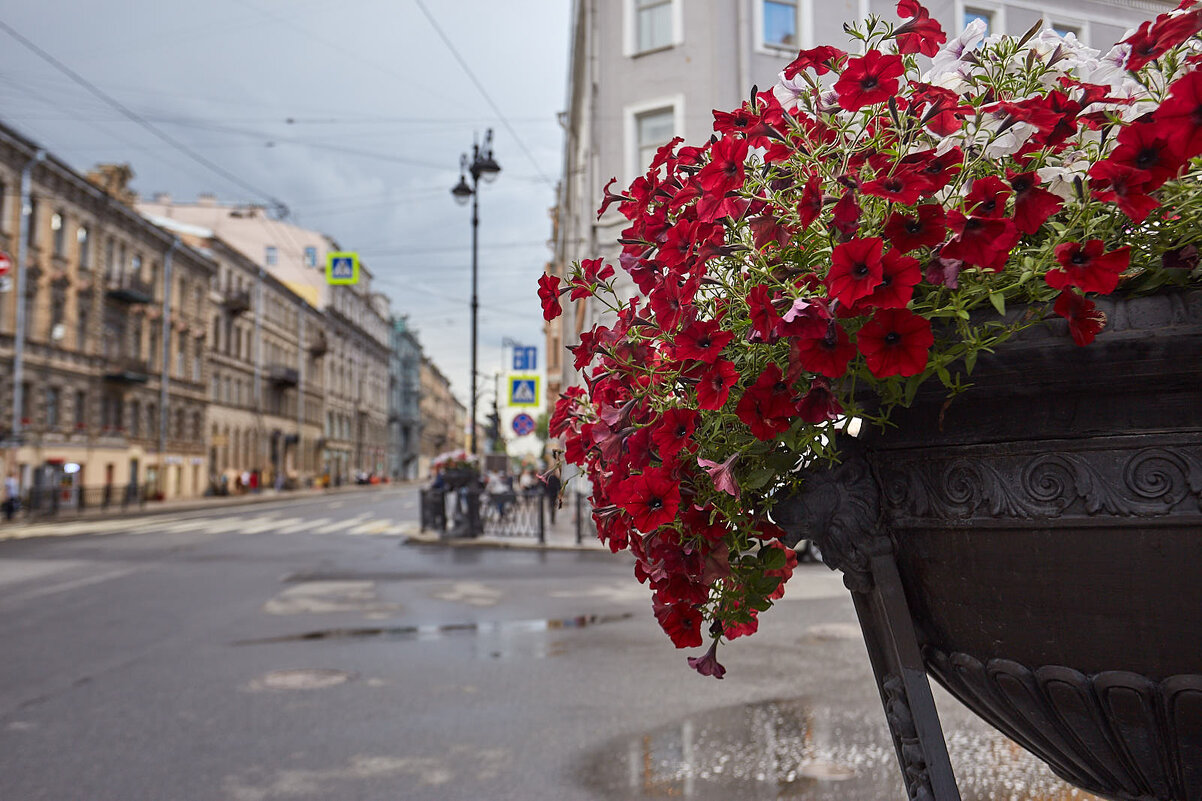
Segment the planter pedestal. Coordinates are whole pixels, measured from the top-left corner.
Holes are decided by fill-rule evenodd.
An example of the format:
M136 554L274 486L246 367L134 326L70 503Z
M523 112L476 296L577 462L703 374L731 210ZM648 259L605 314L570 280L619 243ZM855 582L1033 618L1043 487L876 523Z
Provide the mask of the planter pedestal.
M1182 292L1129 300L1100 300L1110 324L1093 345L1080 349L1054 324L1026 332L979 361L970 391L950 403L936 390L891 417L898 427L844 442L842 464L809 476L802 493L777 505L773 515L793 537L815 539L828 565L843 571L857 610L910 799L959 800L927 677L933 677L970 709L1048 764L1061 778L1100 796L1121 801L1202 801L1202 292Z

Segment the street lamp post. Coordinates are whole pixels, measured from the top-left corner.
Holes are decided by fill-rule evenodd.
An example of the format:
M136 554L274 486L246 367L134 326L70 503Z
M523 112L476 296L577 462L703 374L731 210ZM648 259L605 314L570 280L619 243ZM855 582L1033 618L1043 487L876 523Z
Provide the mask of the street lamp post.
M451 191L457 203L464 206L470 197L472 204L471 313L470 416L468 421L471 428L470 445L472 455L478 455L476 416L477 400L477 329L478 305L478 195L480 178L487 183L493 182L501 170L492 154L492 129L488 129L481 144L474 143L470 160L466 153L461 156L461 172L459 182ZM473 180L469 187L465 177L469 172Z

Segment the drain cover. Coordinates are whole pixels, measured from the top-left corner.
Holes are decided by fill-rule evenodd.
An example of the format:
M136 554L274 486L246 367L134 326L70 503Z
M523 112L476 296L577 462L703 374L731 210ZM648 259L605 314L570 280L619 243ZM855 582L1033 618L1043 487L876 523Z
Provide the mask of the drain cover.
M292 669L271 672L262 677L259 683L265 688L273 689L296 690L319 689L340 685L352 679L352 674L344 671L328 669Z

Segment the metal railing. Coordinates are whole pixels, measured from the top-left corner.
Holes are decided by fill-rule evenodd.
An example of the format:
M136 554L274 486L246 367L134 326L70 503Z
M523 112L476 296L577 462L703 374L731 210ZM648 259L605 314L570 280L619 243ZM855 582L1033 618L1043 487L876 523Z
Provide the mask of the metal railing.
M20 495L16 503L5 501L2 509L4 519L25 518L40 518L83 513L92 509L109 510L144 506L154 490L150 485L107 485L96 487L61 487L47 486L30 488Z
M420 491L421 530L430 530L451 538L487 536L521 538L535 538L545 545L549 502L543 492L531 493L510 492L490 493L478 487L463 487L451 490L426 488Z

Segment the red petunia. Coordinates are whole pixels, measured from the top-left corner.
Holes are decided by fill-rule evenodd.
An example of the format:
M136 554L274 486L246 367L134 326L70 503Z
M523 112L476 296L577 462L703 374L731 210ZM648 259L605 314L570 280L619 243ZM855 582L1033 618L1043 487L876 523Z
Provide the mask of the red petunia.
M1129 71L1137 71L1150 61L1154 60L1176 45L1180 44L1202 28L1198 11L1175 16L1163 14L1152 20L1145 20L1133 34L1121 42L1132 47L1126 66Z
M648 469L617 484L611 493L611 497L631 518L636 529L648 533L675 519L681 502L679 481L675 480L667 470L661 467Z
M862 57L849 59L834 87L839 105L847 111L856 111L866 106L883 102L898 94L899 85L898 78L905 72L902 56L894 54L886 55L876 50L871 50Z
M746 299L751 323L751 338L755 341L772 343L779 339L779 327L781 319L773 304L769 287L761 284L751 288Z
M1063 205L1064 200L1039 186L1037 173L1033 172L1019 174L1008 170L1007 175L1009 183L1015 194L1015 210L1014 221L1020 232L1029 235L1035 234L1047 219L1057 212Z
M746 424L757 439L769 440L789 429L796 410L796 401L778 366L771 362L752 385L746 389L736 408L736 413L740 420Z
M855 199L854 193L849 191L838 200L833 208L832 225L845 239L854 235L858 229L861 210Z
M816 378L811 384L811 388L798 404L798 414L807 423L816 424L835 420L843 412L843 408L831 390L829 381L822 378Z
M801 199L798 204L797 209L801 228L806 228L815 221L823 209L823 196L821 184L821 177L815 172L809 179L803 191Z
M887 250L882 257L882 281L870 295L857 302L856 309L885 308L903 308L909 303L913 295L913 289L923 279L919 261L912 257L904 255L895 250Z
M719 410L725 405L732 387L737 383L739 376L738 370L731 361L719 360L701 374L697 386L698 407L703 410Z
M682 450L695 450L698 444L691 439L698 420L698 413L692 409L673 408L666 411L655 426L651 430L650 436L661 459L666 462L672 459Z
M948 227L957 236L941 248L941 255L946 258L957 259L969 264L996 271L1002 269L1010 252L1020 237L1017 227L1010 219L991 219L965 216L955 209L950 209L946 216Z
M1089 174L1092 194L1098 199L1112 202L1135 223L1144 222L1150 212L1159 207L1159 202L1144 192L1150 176L1145 171L1107 160L1096 162L1090 169Z
M1117 145L1110 153L1107 160L1113 163L1146 172L1148 176L1142 191L1149 192L1159 187L1178 172L1183 165L1183 161L1169 145L1167 131L1149 115L1121 129L1117 137Z
M857 339L858 348L865 358L866 365L873 375L880 378L896 375L906 377L920 374L926 367L930 348L934 341L930 321L907 309L884 309L877 312L869 322L859 331Z
M820 46L807 50L801 50L797 58L784 68L783 72L785 80L791 80L806 69L813 69L817 75L822 75L833 70L832 63L838 59L848 55L844 51L832 46Z
M885 175L863 184L860 190L865 194L882 198L905 205L913 205L922 195L927 186L927 181L919 176L916 171L904 167L889 175Z
M1155 113L1156 122L1180 158L1188 159L1202 153L1202 72L1191 71L1171 85L1169 97L1164 101Z
M832 320L828 325L824 334L817 336L803 336L794 338L791 343L790 357L805 371L831 378L840 378L846 373L847 365L857 351L842 327Z
M1095 304L1079 292L1070 289L1062 292L1058 297L1054 305L1054 312L1068 321L1070 334L1078 346L1089 345L1106 324L1106 315L1097 309Z
M732 332L722 330L717 320L695 321L686 326L675 338L672 343L672 353L674 358L678 360L693 359L707 363L715 363L723 349L733 337Z
M964 211L974 217L987 218L1000 218L1005 216L1006 203L1012 193L1011 188L1005 183L995 176L989 175L972 181L972 186L964 202Z
M1125 246L1108 253L1104 252L1103 240L1093 239L1083 244L1075 242L1065 243L1056 246L1054 252L1060 267L1049 270L1045 277L1046 284L1056 289L1075 287L1084 292L1110 293L1116 288L1121 273L1126 270L1129 263L1130 247Z
M701 628L703 617L699 608L689 603L680 603L666 604L653 597L653 612L662 629L670 638L677 648L700 647L703 643Z
M884 233L892 247L901 252L906 252L925 247L933 247L943 241L946 233L945 216L943 205L933 203L920 205L911 213L896 211L890 215L885 225Z
M560 291L558 278L550 274L545 274L538 279L539 286L538 293L542 306L544 320L550 321L555 319L563 313L559 300Z
M711 161L697 174L696 181L707 195L721 197L743 185L745 174L744 163L747 157L749 146L746 139L730 136L719 140L711 147Z
M899 54L907 54L920 53L925 56L932 57L937 54L940 48L946 41L946 35L938 22L930 17L928 10L915 0L900 0L897 5L898 16L909 20L894 31Z
M882 281L882 263L883 239L876 237L852 240L835 246L831 255L832 265L825 280L830 295L846 306L851 306L858 300L871 294Z
M963 167L964 154L959 147L953 147L944 153L937 155L934 150L927 150L911 154L903 158L901 163L905 165L917 165L920 175L927 179L928 184L927 193L928 197L942 189L958 174Z

